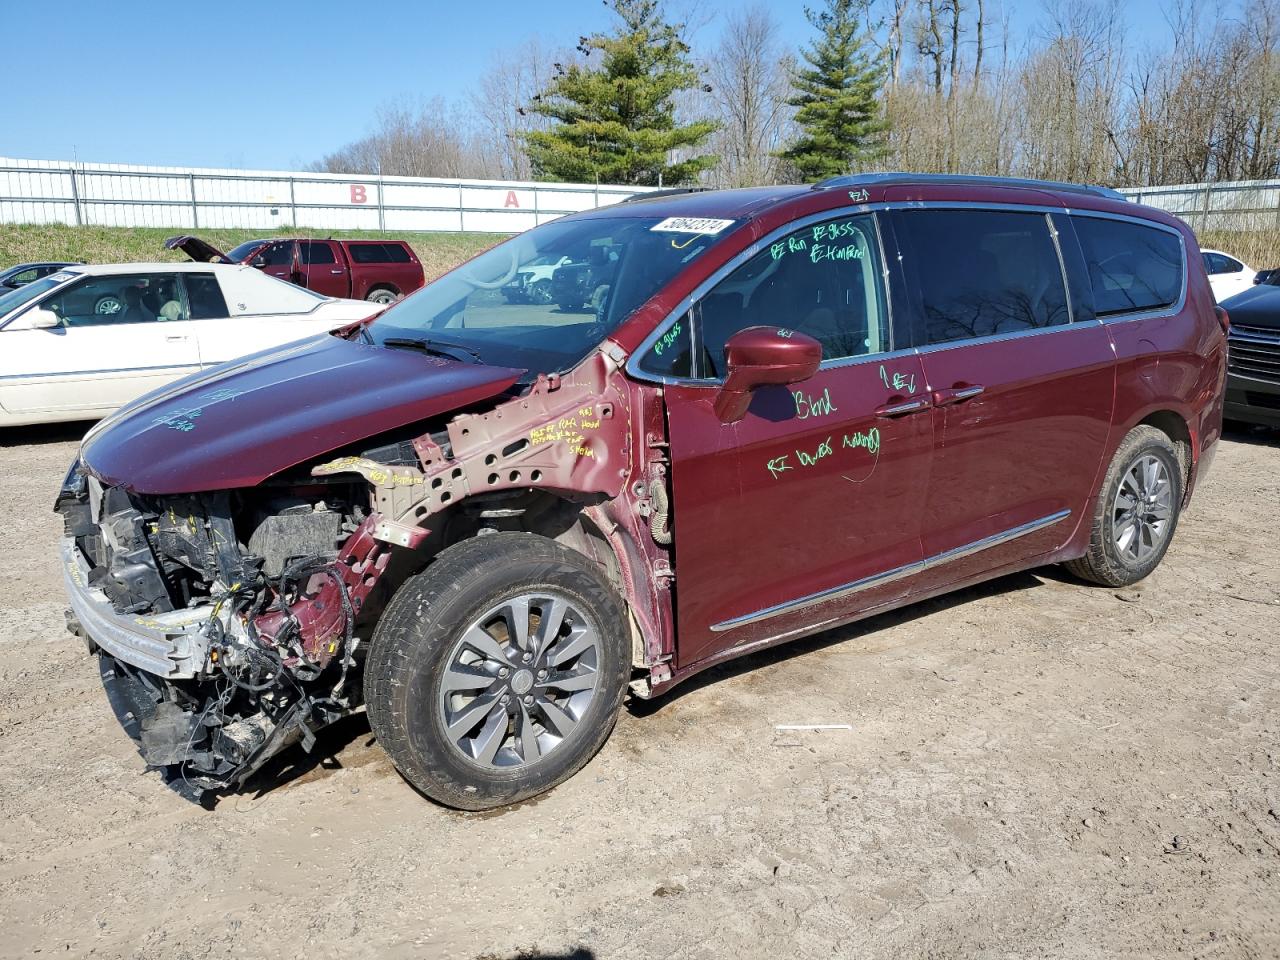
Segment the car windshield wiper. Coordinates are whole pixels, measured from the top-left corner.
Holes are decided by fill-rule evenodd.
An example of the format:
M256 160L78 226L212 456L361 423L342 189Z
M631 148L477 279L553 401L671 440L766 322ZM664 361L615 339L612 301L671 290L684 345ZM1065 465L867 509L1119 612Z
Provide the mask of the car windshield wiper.
M391 348L401 348L418 349L428 354L456 360L464 360L477 363L483 363L483 359L477 351L462 345L434 339L398 337L389 337L382 340L382 345Z

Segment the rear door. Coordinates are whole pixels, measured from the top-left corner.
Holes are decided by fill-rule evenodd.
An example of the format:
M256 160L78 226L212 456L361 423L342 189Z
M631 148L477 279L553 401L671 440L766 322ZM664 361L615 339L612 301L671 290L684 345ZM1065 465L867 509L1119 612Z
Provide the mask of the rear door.
M180 290L174 274L132 274L94 277L60 289L33 308L54 313L61 323L51 329L24 329L28 315L21 315L0 334L0 406L16 414L52 413L62 416L82 411L86 417L104 413L199 367L198 347Z
M927 481L934 438L922 368L914 351L894 350L882 254L873 215L824 218L775 237L721 278L676 324L658 331L642 354L640 372L693 379L665 388L672 462L679 667L815 630L903 595L903 576L920 560L918 501ZM812 379L789 387L759 388L743 421L724 425L712 408L724 368L724 343L737 331L757 324L810 334L823 344L825 362Z
M1047 552L1067 542L1095 489L1111 425L1115 387L1115 359L1106 330L1092 315L1089 297L1068 297L1061 247L1071 259L1073 275L1084 271L1071 228L1062 233L1048 213L1013 209L926 209L894 212L916 319L915 329L931 400L937 445L922 514L922 548L930 569L918 584L922 591Z
M334 241L303 240L298 242L300 268L302 277L301 285L325 296L348 297L351 292L351 276L343 253Z

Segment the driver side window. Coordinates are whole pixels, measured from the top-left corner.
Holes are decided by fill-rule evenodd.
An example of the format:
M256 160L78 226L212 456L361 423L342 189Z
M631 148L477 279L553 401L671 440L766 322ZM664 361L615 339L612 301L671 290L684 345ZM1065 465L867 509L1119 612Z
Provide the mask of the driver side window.
M130 324L186 320L189 316L175 277L171 275L145 275L111 275L95 277L66 288L43 304L44 308L52 311L65 327L76 327Z
M756 325L799 330L822 344L824 361L890 351L889 324L875 224L872 215L860 214L812 224L774 241L726 276L657 341L652 355L642 362L642 369L672 377L723 378L725 343L737 332Z

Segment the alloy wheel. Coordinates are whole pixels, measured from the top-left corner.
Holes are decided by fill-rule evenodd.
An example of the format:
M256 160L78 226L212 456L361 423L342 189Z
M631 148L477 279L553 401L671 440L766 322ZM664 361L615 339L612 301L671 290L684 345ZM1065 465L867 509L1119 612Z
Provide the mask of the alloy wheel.
M600 634L589 618L567 597L551 592L522 594L498 603L468 625L448 656L438 699L438 713L450 745L469 761L491 768L506 769L530 764L549 754L570 736L589 707L599 688Z
M1120 557L1130 564L1143 564L1158 551L1168 536L1173 515L1173 484L1167 465L1157 456L1147 454L1138 458L1123 474L1112 505L1112 530L1113 542Z

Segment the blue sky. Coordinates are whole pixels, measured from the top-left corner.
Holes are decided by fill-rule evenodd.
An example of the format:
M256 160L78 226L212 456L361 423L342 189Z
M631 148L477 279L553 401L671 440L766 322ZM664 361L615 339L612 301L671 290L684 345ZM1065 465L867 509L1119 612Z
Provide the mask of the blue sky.
M406 97L462 98L496 57L535 34L549 46L572 46L578 35L608 28L612 17L599 0L476 0L447 3L404 0L240 4L106 0L67 0L46 18L21 0L0 0L0 10L41 28L6 31L0 76L7 116L0 128L0 156L109 162L292 169L366 133L379 106ZM736 0L669 0L676 11L691 11L696 47L710 49L717 40L723 12L738 6ZM1125 5L1132 35L1143 40L1168 35L1156 0L1131 0ZM800 1L769 0L787 42L798 47L811 35ZM1041 5L1007 0L1016 33L1035 28Z

